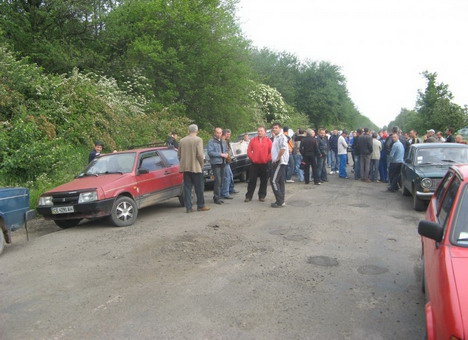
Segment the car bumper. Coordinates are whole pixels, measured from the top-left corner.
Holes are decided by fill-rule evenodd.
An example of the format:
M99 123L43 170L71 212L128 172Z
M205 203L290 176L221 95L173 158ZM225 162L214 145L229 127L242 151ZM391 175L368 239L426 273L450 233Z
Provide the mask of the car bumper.
M432 197L434 193L435 192L426 192L416 191L416 195L419 199L426 200L430 200Z
M107 216L111 214L111 210L114 202L114 198L104 200L88 203L70 205L73 206L73 213L53 213L51 208L57 208L62 206L37 206L36 211L46 219L57 220L82 219L85 218L90 219L102 217Z

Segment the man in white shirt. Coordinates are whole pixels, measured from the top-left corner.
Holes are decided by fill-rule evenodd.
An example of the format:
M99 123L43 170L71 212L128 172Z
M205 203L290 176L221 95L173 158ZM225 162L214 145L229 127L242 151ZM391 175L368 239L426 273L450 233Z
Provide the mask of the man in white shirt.
M288 164L289 158L288 141L282 130L281 124L277 123L272 124L273 141L271 153L272 159L272 164L270 176L270 181L276 201L270 205L274 208L285 207L285 186L286 168Z

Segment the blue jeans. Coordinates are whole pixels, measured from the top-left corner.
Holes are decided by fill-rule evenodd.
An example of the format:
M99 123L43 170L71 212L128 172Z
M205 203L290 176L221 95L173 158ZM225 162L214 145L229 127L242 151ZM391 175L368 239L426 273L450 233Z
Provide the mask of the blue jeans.
M295 162L294 158L292 154L291 153L288 162L288 164L286 168L286 180L290 180L294 172L295 166Z
M347 156L346 154L340 154L339 157L339 177L345 178L348 177L347 174L346 170Z
M205 205L204 196L204 179L202 173L184 172L183 175L184 183L183 181L184 187L184 200L185 206L187 210L192 210L192 188L195 188L195 193L197 197L197 207L202 209Z
M361 166L360 155L355 155L354 172L355 170L354 177L356 179L361 179Z
M224 175L221 190L221 197L227 197L231 194L230 193L234 191L234 182L232 170L229 164L226 164L225 168L224 169Z
M324 157L317 157L317 175L319 180L322 181L327 181L327 175L326 160L326 156L322 156Z
M300 169L300 165L303 159L302 155L299 153L298 153L294 155L295 165L295 173L297 174L298 178L299 181L302 182L304 181L304 171Z
M212 169L214 178L213 191L213 197L214 201L216 201L220 199L220 198L222 183L224 176L224 172L225 164L212 164Z

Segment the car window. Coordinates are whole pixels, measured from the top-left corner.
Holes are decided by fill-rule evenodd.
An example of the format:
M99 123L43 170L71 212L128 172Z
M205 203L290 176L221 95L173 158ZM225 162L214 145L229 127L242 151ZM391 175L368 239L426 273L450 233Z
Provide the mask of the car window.
M151 151L153 152L149 152L142 154L140 164L140 168L145 169L146 169L151 172L165 167L160 155L155 151Z
M180 163L179 162L177 151L176 151L173 149L162 149L164 150L159 150L159 151L166 160L170 166L176 165Z
M455 200L458 189L460 185L460 181L456 176L453 180L441 202L438 218L439 218L439 222L445 229L448 221L448 218L453 207L453 204Z
M454 216L453 225L453 231L451 237L452 243L461 246L468 247L468 223L467 225L468 217L468 187L466 184L460 193L460 197L458 205L456 208L456 212Z
M438 187L434 195L435 196L439 206L444 193L445 193L447 189L454 174L454 173L449 171L443 179L441 183Z
M133 170L135 158L135 152L129 153L123 153L109 154L96 158L92 161L81 175L94 175L112 173L129 173Z
M440 164L446 164L448 165L458 163L468 163L468 148L442 147L432 147L430 148L419 148L416 154L415 163L417 165Z

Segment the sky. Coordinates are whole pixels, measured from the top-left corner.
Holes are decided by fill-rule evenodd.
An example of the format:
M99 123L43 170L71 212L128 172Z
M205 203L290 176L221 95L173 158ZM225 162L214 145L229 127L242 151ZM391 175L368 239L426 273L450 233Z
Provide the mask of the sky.
M338 66L347 80L349 94L357 109L379 127L386 125L398 115L402 108L414 109L419 89L423 92L427 84L421 72L437 73L437 82L447 84L454 97L453 102L461 106L468 105L468 0L276 0L240 0L236 11L240 26L247 39L251 40L253 45L260 48L266 47L277 52L288 52L295 55L302 61L326 61Z

